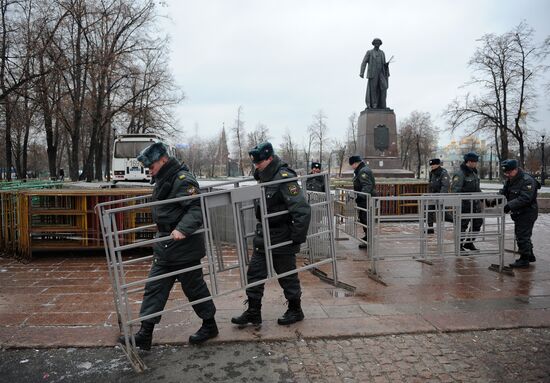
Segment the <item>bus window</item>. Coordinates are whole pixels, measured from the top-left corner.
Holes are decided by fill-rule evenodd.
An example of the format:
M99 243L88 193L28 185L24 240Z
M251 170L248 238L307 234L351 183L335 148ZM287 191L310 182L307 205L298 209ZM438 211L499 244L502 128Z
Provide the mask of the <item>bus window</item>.
M136 158L142 150L152 144L150 141L135 141L133 142L117 142L115 146L114 157L117 158Z

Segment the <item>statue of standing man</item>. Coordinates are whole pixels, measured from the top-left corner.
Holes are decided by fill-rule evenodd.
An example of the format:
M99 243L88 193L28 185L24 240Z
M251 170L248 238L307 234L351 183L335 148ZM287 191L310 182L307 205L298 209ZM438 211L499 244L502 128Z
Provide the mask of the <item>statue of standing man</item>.
M380 45L382 45L381 39L375 38L372 42L374 48L367 51L361 65L360 76L362 79L368 62L367 77L368 80L365 100L368 109L386 109L386 96L388 87L389 69L389 62L386 62L384 51L380 50Z

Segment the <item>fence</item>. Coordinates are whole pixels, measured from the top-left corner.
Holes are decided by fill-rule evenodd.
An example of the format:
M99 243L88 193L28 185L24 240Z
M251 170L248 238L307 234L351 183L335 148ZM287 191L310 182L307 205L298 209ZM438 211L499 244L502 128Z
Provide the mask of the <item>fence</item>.
M498 264L492 265L491 270L507 273L512 273L504 264L505 218L503 210L505 200L502 195L485 193L459 194L426 194L418 196L372 197L365 195L367 201L365 209L356 206L355 199L359 193L343 189L337 189L335 198L337 227L339 231L348 235L365 244L367 249L367 259L371 262L369 276L379 282L383 282L377 270L377 262L384 260L412 259L428 263L436 259L468 255L475 257L484 256L498 257ZM406 214L387 214L387 202L397 203L408 206L413 212ZM358 221L358 213L361 209L367 213L367 241L362 239L361 229L365 226ZM481 248L475 252L463 250L462 245L469 242L474 242ZM433 235L428 234L429 215L433 215L435 223ZM471 229L477 221L482 223L480 231L476 232ZM461 226L467 226L469 231L463 231ZM394 246L399 242L404 246Z
M125 339L124 351L137 371L141 371L146 367L137 353L133 336L132 326L144 320L197 303L236 292L243 289L305 270L309 270L325 265L331 265L334 284L338 283L334 241L333 215L329 191L318 201L311 204L318 211L316 218L320 222L315 227L317 231L309 231L307 238L308 242L316 238L328 238L329 251L323 256L311 249L312 255L308 264L288 272L277 274L274 269L272 251L276 248L293 243L289 241L272 245L269 233L269 218L280 215L289 214L288 210L272 213L267 212L266 189L291 181L298 181L305 185L306 176L303 177L215 191L163 201L150 201L148 196L136 197L101 203L96 206L96 211L100 219L107 260L120 327ZM133 236L143 232L148 233L155 230L155 225L149 224L129 228L121 227L125 217L136 211L142 211L159 205L184 201L199 198L204 226L193 235L203 234L206 246L206 254L202 265L184 269L151 278L128 281L124 270L127 265L151 259L153 255L127 260L122 259L122 251L141 248L169 240L170 236L161 237L157 235L150 239L139 239ZM143 287L147 282L164 278L196 269L203 266L207 271L211 297L201 299L167 308L162 311L141 318L133 312L129 296L143 291ZM249 284L246 278L246 267L251 249L251 240L255 233L243 217L257 207L260 212L260 221L264 237L267 271L267 279ZM220 251L216 251L216 228L213 212L216 208L231 206L232 221L235 229L235 237ZM223 278L226 272L235 269L239 272L239 283L230 283L227 278ZM324 175L326 184L329 176Z

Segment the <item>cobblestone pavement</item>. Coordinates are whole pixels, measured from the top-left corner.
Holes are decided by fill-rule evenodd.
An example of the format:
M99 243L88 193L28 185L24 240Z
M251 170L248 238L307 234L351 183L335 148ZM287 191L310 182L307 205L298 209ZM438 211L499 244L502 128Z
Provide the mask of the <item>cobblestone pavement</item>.
M448 333L436 333L338 339L322 339L263 342L221 343L199 347L179 346L158 346L142 356L149 368L144 374L135 374L121 350L117 348L58 349L36 350L3 350L0 361L0 381L5 382L141 382L396 382L550 382L550 328L517 329Z

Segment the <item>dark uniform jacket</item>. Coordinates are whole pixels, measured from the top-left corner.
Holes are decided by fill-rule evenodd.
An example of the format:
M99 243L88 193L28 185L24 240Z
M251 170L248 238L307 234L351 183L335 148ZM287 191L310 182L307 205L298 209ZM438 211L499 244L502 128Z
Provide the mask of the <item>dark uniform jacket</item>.
M477 173L477 169L472 169L468 167L465 163L461 163L460 168L453 176L451 184L451 193L476 193L481 192L480 185L480 179ZM462 200L462 209L469 209L470 205L472 205L475 212L481 211L481 200L474 200L472 204L469 200Z
M477 173L477 169L472 169L467 167L465 163L462 163L459 170L454 174L451 185L451 193L474 193L481 192L480 185L480 179Z
M321 192L325 192L325 188L324 177L322 176L316 176L318 177L314 177L308 178L306 180L306 189L310 191ZM312 174L314 173L309 173Z
M269 225L271 244L272 245L287 241L292 241L292 244L276 248L272 250L272 254L294 254L299 251L301 243L305 242L310 221L311 213L311 209L305 198L304 194L296 181L291 181L287 183L280 183L265 187L265 194L267 205L267 212L271 213L288 210L288 213L269 218ZM285 163L283 163L279 157L274 155L270 164L260 173L257 169L254 174L259 183L263 183L296 177L296 173ZM253 242L255 250L262 253L265 252L262 228L261 223L258 223L256 229L256 235ZM260 207L256 205L256 217L260 222L261 216Z
M363 163L362 161L354 171L353 185L354 191L370 194L372 196L376 196L375 185L375 179L372 172L370 168ZM357 195L356 199L357 203L366 203L366 198L362 195Z
M175 228L187 237L179 241L170 240L154 244L154 262L161 265L174 265L186 263L198 260L205 256L205 247L203 234L191 235L203 226L200 199L193 199L155 206L152 209L153 220L158 227L157 237L169 235ZM176 159L171 157L167 163L163 165L156 177L152 180L155 184L153 192L153 201L163 200L199 194L199 186L195 178L186 166L179 163Z
M538 183L533 177L526 173L522 169L518 169L517 175L513 178L506 181L502 190L500 191L506 198L511 211L512 216L530 212L538 212L537 195Z
M431 193L449 193L450 187L450 178L447 170L440 166L434 170L430 171L429 183L428 192Z

